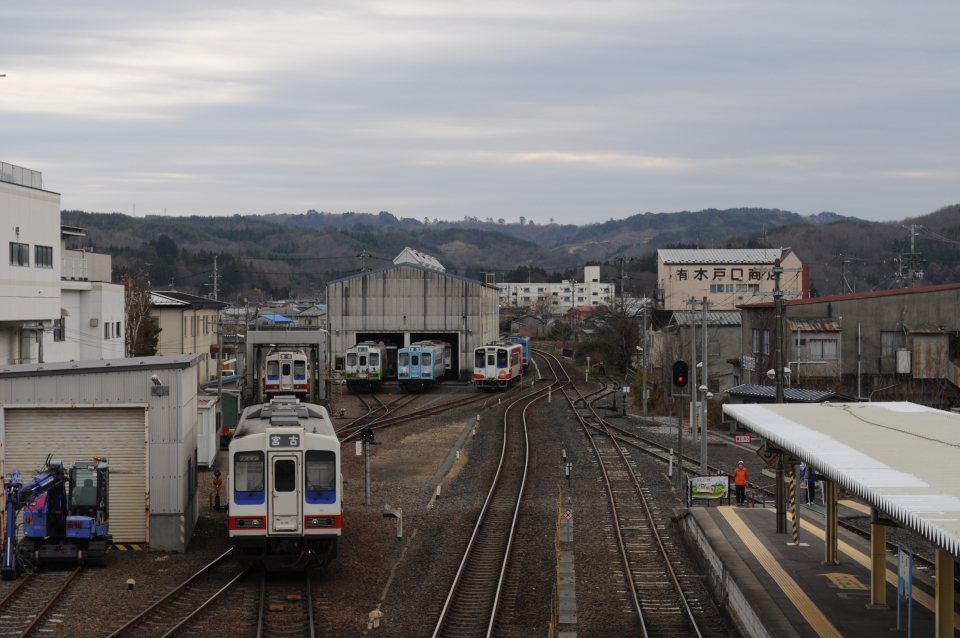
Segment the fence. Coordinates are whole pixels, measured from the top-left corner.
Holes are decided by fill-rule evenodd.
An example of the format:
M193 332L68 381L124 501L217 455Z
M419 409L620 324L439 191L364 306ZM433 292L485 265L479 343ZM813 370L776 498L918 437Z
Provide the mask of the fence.
M0 181L12 183L39 189L43 189L42 180L42 173L14 165L3 162L0 162Z

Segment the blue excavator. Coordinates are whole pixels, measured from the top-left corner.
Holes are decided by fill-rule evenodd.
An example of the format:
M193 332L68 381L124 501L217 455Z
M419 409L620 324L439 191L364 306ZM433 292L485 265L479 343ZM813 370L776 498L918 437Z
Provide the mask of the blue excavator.
M75 562L79 565L104 566L112 538L109 534L109 465L105 458L75 461L65 471L63 462L48 456L44 467L34 473L31 479L24 481L19 470L7 475L5 481L5 522L0 573L5 579L15 579L48 562ZM18 515L22 512L23 537L18 541Z

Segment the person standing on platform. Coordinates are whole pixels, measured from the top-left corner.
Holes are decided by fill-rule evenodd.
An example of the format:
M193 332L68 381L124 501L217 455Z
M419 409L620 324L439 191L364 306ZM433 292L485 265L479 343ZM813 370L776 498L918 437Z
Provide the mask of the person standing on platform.
M806 483L807 489L807 498L808 504L814 504L816 499L816 482L813 477L815 473L811 465L803 464L803 477Z
M745 490L747 482L747 475L748 473L743 461L739 461L738 466L733 473L737 506L743 506L745 503Z

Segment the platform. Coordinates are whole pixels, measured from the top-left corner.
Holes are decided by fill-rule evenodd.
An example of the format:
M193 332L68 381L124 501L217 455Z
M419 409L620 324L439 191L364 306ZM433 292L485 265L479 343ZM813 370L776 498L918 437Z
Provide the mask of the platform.
M724 506L720 507L696 507L681 512L680 524L715 597L739 626L743 634L751 638L830 638L861 636L875 638L890 635L897 625L896 598L897 567L893 553L887 552L887 608L870 610L870 541L841 529L839 541L840 565L824 565L824 518L815 511L801 507L800 547L793 546L791 520L788 516L787 534L777 534L775 514L772 509ZM933 574L928 570L914 568L913 636L933 636L935 627ZM861 506L853 502L841 503L841 512L853 516L861 514ZM960 628L960 618L954 613L955 628ZM904 605L902 626L906 629L906 609Z

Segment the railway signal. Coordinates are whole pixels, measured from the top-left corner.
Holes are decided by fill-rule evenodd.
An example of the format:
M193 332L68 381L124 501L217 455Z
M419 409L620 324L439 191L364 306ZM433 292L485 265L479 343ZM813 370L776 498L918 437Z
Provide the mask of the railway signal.
M673 366L673 384L678 387L682 388L686 386L688 382L688 364L682 360L677 360Z

